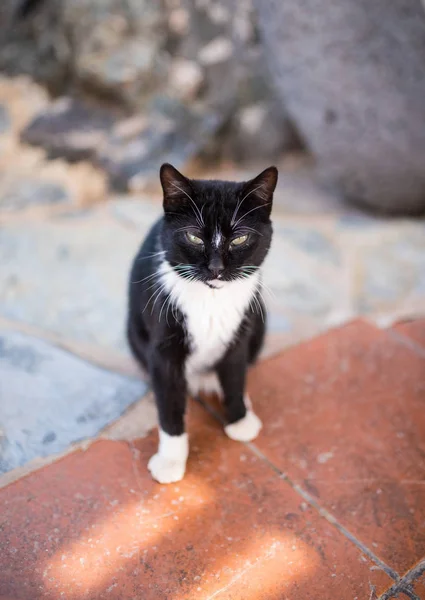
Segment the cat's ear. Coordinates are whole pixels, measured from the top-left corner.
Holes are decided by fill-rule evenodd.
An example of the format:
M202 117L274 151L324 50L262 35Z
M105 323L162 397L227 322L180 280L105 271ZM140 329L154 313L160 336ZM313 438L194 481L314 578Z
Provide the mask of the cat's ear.
M166 163L161 166L160 173L160 179L163 191L163 202L164 210L172 208L176 208L187 203L191 196L192 192L190 181L174 167L170 164Z
M244 195L251 195L260 203L269 207L269 212L270 212L273 199L273 194L277 185L278 175L278 171L275 166L271 166L263 171L256 177L245 184L243 190Z

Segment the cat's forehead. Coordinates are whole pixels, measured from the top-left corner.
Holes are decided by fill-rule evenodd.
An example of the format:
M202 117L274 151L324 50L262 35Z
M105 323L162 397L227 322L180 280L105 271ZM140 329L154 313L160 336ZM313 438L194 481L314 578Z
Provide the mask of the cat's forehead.
M192 182L197 201L209 204L217 203L221 204L226 203L234 203L237 199L242 187L241 183L226 181L204 180L197 180Z

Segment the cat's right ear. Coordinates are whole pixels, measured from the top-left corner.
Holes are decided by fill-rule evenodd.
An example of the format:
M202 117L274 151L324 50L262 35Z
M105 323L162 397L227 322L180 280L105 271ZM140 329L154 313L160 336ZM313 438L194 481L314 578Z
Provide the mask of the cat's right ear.
M175 209L186 204L191 197L192 191L190 181L174 167L170 164L166 163L161 166L160 173L160 179L163 191L163 205L165 212L168 209Z

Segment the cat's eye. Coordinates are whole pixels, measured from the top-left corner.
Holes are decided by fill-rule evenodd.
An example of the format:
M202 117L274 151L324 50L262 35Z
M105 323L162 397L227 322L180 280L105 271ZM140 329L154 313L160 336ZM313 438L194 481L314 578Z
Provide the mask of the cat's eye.
M243 244L247 241L248 237L248 235L243 235L233 239L231 242L231 246L235 246L233 247L239 246Z
M203 240L199 237L190 232L186 232L186 236L189 241L193 244L198 246L203 245Z

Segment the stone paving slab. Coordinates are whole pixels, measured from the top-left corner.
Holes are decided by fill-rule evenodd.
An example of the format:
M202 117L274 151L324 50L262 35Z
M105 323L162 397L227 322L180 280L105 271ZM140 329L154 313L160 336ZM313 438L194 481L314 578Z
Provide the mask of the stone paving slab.
M161 486L151 479L145 464L157 444L156 434L134 444L106 441L95 443L85 452L80 451L0 491L0 540L3 550L0 556L0 595L27 600L87 599L182 600L281 600L286 597L295 600L368 600L373 590L379 593L391 585L391 578L312 507L262 459L244 445L232 442L224 436L221 426L195 402L189 407L192 450L185 479L177 485Z
M0 331L0 473L19 467L37 457L45 457L62 452L73 443L96 436L107 425L119 417L133 403L145 394L147 387L145 382L101 369L41 340L16 332Z
M141 241L141 235L110 218L101 208L92 212L42 221L20 222L4 227L0 232L0 261L3 265L0 274L0 313L7 319L22 321L59 334L65 339L90 343L126 351L124 336L128 270L131 259Z
M6 222L0 232L0 317L26 323L57 335L70 342L96 345L104 351L126 355L128 351L123 335L126 309L127 275L132 258L148 229L160 213L160 205L145 195L137 199L122 197L94 209L54 215L47 219L23 219ZM271 252L264 268L264 297L269 307L269 330L274 334L281 334L284 346L298 342L360 314L387 326L392 320L423 313L425 304L425 289L422 281L425 270L425 242L424 225L420 222L381 223L358 229L351 227L341 229L334 219L326 217L305 221L296 217L277 217L275 221L275 236Z

